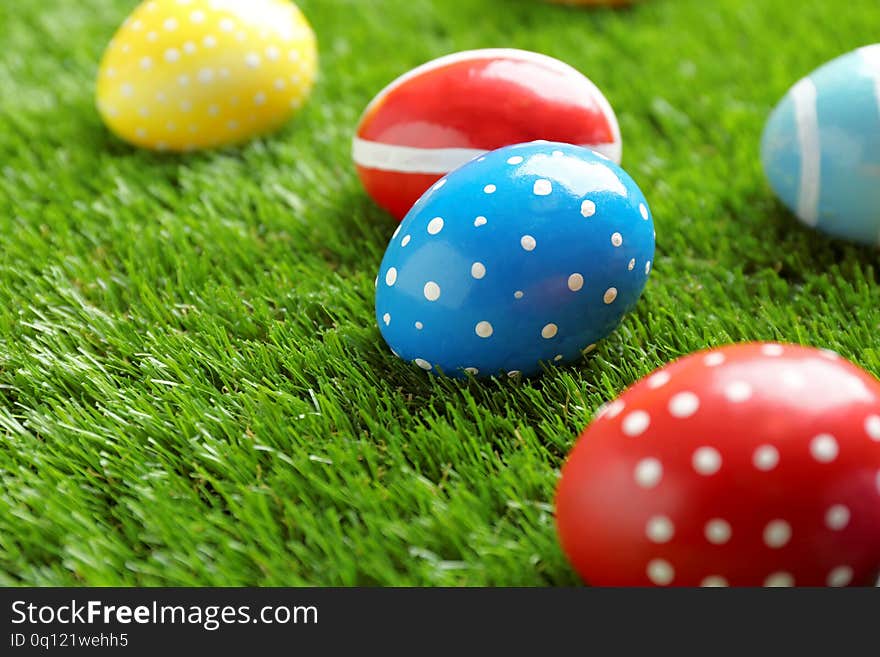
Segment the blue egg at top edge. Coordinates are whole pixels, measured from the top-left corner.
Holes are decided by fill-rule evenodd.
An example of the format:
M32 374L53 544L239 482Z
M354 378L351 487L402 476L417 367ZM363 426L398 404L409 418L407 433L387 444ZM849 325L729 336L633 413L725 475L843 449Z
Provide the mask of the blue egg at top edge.
M589 149L560 143L534 142L497 149L448 174L430 189L404 218L387 248L379 270L376 294L376 316L382 336L397 355L430 371L451 376L513 374L533 375L541 370L542 364L567 363L580 358L585 349L610 333L639 298L651 270L654 253L654 226L648 205L637 185L619 166Z
M880 43L857 50L829 62L795 84L773 111L767 121L761 140L761 158L766 177L777 196L804 223L836 237L873 245L880 245Z

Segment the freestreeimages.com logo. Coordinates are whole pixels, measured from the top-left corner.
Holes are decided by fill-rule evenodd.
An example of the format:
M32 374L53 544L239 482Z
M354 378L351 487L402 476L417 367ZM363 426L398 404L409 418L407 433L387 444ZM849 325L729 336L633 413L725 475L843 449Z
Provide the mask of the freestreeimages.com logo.
M53 605L38 605L20 600L12 602L12 624L46 625L51 624L73 625L108 624L182 624L198 625L209 631L218 630L222 625L255 623L270 624L318 624L318 609L314 606L264 606L254 612L250 606L192 605L164 605L154 601L150 604L133 606L127 605L109 605L99 600L89 600L84 604L72 599L69 604Z

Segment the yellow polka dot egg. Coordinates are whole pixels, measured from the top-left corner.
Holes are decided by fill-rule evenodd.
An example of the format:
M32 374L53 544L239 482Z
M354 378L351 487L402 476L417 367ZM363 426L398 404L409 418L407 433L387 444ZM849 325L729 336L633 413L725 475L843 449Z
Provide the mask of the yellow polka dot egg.
M97 107L109 130L134 145L157 150L186 151L237 143L278 128L300 108L310 93L317 67L317 48L314 33L300 10L288 0L149 0L139 5L119 28L104 53L97 79Z

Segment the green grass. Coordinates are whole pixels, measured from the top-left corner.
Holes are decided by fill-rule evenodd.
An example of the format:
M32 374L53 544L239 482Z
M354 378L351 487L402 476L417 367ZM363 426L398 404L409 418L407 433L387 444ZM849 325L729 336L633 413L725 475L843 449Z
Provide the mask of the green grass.
M630 11L582 11L529 0L304 0L300 3L319 35L322 76L307 109L280 133L235 149L179 157L137 151L107 135L93 107L93 81L102 49L133 4L126 0L51 0L0 5L0 584L63 585L563 585L577 582L556 542L551 499L564 455L598 406L651 369L695 349L746 339L784 340L832 348L879 375L877 252L831 241L802 227L775 202L760 172L757 143L767 112L793 82L824 61L877 39L880 29L876 0L853 0L844 10L830 0L651 0ZM390 355L373 321L373 279L395 222L367 200L349 162L349 140L361 109L380 86L416 64L457 49L510 46L542 51L572 63L603 88L618 113L624 137L624 164L652 203L658 237L657 265L638 308L589 360L531 381L458 382L434 379Z

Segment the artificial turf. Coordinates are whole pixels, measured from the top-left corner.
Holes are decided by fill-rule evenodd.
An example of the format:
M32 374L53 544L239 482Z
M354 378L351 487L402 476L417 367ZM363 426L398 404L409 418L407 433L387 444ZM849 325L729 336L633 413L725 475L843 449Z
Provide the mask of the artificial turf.
M134 3L128 0L0 2L0 585L561 585L578 581L557 545L551 498L564 456L597 407L651 369L693 350L740 340L767 339L829 347L880 375L877 251L834 242L801 226L773 199L760 170L757 141L768 111L792 83L826 60L878 39L880 16L876 0L649 0L630 10L579 10L528 0L303 0L299 3L319 35L320 80L306 109L279 133L237 148L179 156L138 151L109 136L93 108L93 83L101 51ZM531 49L559 57L583 71L606 93L621 120L625 167L642 187L655 215L658 249L654 271L636 311L580 365L554 369L536 380L453 381L436 379L391 355L374 324L373 279L395 222L367 199L350 164L350 138L362 107L383 84L417 64L454 50L497 46Z

